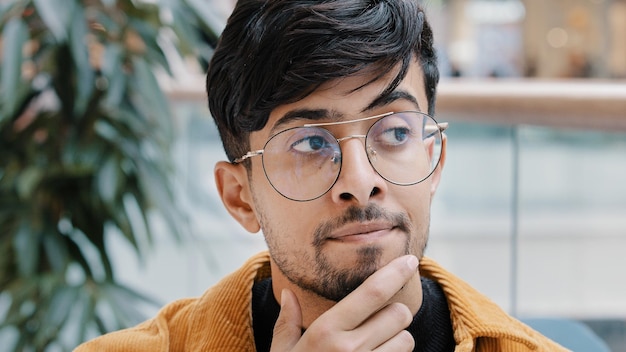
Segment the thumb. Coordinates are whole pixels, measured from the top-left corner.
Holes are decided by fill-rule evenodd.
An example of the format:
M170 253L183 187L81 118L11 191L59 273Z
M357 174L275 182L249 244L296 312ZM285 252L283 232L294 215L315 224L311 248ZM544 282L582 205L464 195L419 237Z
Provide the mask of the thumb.
M295 295L289 289L283 289L281 293L281 309L273 331L273 337L271 351L276 352L289 351L295 346L300 339L302 334L302 317L299 303Z

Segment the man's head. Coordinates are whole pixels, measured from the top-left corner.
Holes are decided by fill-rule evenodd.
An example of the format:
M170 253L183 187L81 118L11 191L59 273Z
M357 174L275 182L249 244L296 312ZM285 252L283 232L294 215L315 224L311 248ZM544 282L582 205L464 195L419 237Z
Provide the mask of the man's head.
M216 182L221 198L230 214L250 232L263 230L272 260L274 285L283 283L332 301L338 301L379 268L398 256L412 254L421 257L428 237L430 203L438 184L445 153L445 142L438 129L440 149L422 140L423 131L412 131L409 121L420 121L414 126L423 126L429 118L420 116L433 112L438 73L430 28L416 0L397 0L267 1L245 0L239 2L230 18L210 65L207 82L210 109L217 124L229 160L235 163L219 162L215 169ZM338 166L337 178L325 194L286 191L280 179L273 181L266 165L270 146L266 141L287 135L285 131L317 123L322 123L329 134L306 132L305 136L291 134L282 143L292 154L307 153L337 143L334 155L326 160ZM368 141L381 146L378 136L395 143L409 138L418 138L422 147L413 153L424 160L433 158L433 150L441 150L441 160L431 176L419 182L382 150L368 147ZM378 116L405 111L416 111L403 115L393 115L390 127L371 137L370 131L377 126ZM307 185L322 179L322 173L313 172L305 180ZM410 158L410 152L397 154L404 161ZM401 177L387 170L399 170L406 174ZM297 160L309 163L311 154ZM302 173L303 167L293 168L293 174ZM399 184L400 178L416 181ZM239 162L243 155L251 156Z
M390 93L406 73L411 60L417 60L423 71L429 114L434 115L436 88L439 78L432 31L417 0L337 0L323 1L301 0L292 1L274 0L240 0L230 18L212 59L207 77L207 89L210 111L217 124L228 159L232 161L249 150L248 134L263 128L267 122L270 112L278 106L300 100L329 80L371 72L374 80L390 72L400 64L400 69L387 88Z

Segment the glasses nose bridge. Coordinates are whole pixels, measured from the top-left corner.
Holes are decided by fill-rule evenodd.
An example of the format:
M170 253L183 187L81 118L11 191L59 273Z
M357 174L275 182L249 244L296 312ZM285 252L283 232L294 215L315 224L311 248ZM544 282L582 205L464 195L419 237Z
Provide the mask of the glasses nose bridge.
M351 139L356 138L360 138L364 140L366 139L367 135L361 134L354 134L346 136L340 138L336 138L338 144L341 144L341 142Z
M340 138L336 138L337 142L339 146L340 153L342 154L342 159L344 154L343 149L341 146L341 143L347 141L351 139L362 139L363 141L363 145L362 143L363 148L366 152L366 154L369 159L369 155L366 144L367 136L366 134L352 134Z

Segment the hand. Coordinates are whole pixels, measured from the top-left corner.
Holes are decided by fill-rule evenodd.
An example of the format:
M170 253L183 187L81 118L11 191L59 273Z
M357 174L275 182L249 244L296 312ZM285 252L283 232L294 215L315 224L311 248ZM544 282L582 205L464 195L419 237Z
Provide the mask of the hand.
M281 311L275 325L271 352L307 351L413 351L414 341L410 333L404 330L412 321L412 314L406 305L399 303L387 303L416 273L418 262L414 256L405 256L394 260L373 274L355 290L313 322L303 335L301 309L295 295L287 289L283 290L281 295Z

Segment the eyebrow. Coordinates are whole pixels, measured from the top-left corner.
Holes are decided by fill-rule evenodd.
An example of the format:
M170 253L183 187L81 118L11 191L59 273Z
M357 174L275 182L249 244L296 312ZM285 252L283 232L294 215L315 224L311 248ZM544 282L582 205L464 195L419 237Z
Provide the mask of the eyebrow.
M324 119L330 118L333 120L339 120L344 115L334 110L322 109L296 109L287 112L280 118L274 124L271 129L270 134L274 134L280 127L288 124L294 121L302 120L311 121L318 121Z
M422 111L416 97L410 93L404 90L397 89L388 94L381 94L370 103L362 112L366 112L382 107L386 106L398 100L406 100L415 105L417 111Z
M343 116L343 114L335 110L321 109L296 109L287 112L275 122L271 129L270 134L274 134L280 127L297 120L318 121L324 119L330 119L333 121L339 121ZM399 100L405 100L415 105L417 111L422 111L416 97L404 90L397 89L388 94L382 94L378 96L365 108L360 112L363 113L368 112L388 105Z

